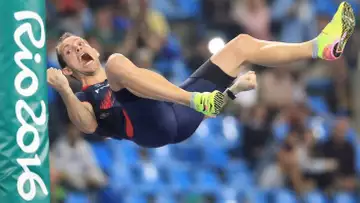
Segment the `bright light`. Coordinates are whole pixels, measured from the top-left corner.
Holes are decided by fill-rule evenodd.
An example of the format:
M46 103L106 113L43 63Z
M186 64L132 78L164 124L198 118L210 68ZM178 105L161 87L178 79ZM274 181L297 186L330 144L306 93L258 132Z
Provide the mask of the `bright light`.
M212 39L211 39L208 44L208 48L211 54L214 54L221 50L225 45L225 41L220 37L216 37Z

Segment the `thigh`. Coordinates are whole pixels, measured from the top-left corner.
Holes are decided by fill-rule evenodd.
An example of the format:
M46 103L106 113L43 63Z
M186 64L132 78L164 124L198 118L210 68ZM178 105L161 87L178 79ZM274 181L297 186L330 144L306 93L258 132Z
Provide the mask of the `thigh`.
M127 113L132 123L134 130L134 136L132 139L132 141L141 146L150 148L159 147L172 143L174 139L177 135L177 122L172 105L172 104L164 102L148 99L141 98L136 96L126 89L122 89L122 90L115 93L117 99L121 104Z

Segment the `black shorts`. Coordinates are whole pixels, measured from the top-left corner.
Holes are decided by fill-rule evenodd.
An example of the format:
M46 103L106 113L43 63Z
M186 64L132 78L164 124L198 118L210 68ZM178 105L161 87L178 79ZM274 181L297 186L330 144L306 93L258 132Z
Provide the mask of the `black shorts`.
M178 104L164 102L141 98L136 96L126 89L124 89L115 93L117 99L123 106L129 116L134 128L134 135L131 140L144 147L160 147L169 144L181 142L190 137L196 130L204 118L204 115L188 107ZM211 92L215 90L224 91L229 87L235 78L231 77L222 71L219 67L208 60L183 83L180 87L191 92Z

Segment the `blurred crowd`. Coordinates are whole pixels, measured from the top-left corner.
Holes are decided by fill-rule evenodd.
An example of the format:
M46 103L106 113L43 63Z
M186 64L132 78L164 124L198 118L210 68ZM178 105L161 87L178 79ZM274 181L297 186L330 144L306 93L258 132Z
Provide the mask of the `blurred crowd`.
M271 68L251 64L244 68L255 70L258 75L258 89L238 94L238 99L228 105L223 115L204 122L192 138L182 144L155 149L142 149L127 141L103 140L97 135L84 137L68 120L65 107L57 93L49 87L49 122L52 202L97 202L102 203L123 202L127 203L138 202L226 202L275 203L279 202L344 203L360 202L359 189L360 161L360 144L354 123L355 106L353 93L356 89L354 75L356 76L360 43L358 27L346 48L344 56L333 62L314 60L303 61ZM102 63L114 52L121 53L130 58L137 66L158 72L175 84L179 84L211 56L212 46L222 46L211 42L215 39L226 42L243 32L260 39L288 42L300 42L313 39L331 19L341 0L47 0L47 41L48 67L58 67L55 49L58 38L66 31L83 37L99 51ZM74 92L81 91L81 84L69 77ZM358 17L360 2L356 0L348 0L352 5Z

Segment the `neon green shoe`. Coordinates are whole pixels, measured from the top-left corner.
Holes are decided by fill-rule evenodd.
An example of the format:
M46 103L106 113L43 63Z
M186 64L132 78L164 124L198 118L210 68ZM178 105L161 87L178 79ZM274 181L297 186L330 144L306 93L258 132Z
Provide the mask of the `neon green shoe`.
M193 96L191 104L191 107L197 111L204 114L204 115L213 117L219 114L221 110L225 103L224 95L221 92L217 91L212 91L214 92L194 93Z
M318 48L317 57L327 60L334 60L339 58L343 52L346 44L350 37L353 33L355 28L355 19L354 15L353 10L350 4L346 2L342 2L339 6L337 11L333 17L332 21L323 29L321 34L317 38L317 44Z

